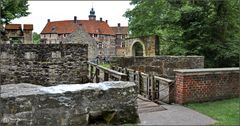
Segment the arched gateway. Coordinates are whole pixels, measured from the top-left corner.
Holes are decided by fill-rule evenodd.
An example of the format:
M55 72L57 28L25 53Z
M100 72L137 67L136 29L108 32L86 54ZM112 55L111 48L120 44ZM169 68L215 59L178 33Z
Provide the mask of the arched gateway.
M124 48L125 55L123 56L152 56L159 55L159 51L160 49L159 44L159 40L158 36L148 36L144 37L134 38L129 38L124 41L125 45L125 50Z
M143 43L136 41L138 42L134 42L132 46L132 56L145 56L146 55L145 52L145 47Z

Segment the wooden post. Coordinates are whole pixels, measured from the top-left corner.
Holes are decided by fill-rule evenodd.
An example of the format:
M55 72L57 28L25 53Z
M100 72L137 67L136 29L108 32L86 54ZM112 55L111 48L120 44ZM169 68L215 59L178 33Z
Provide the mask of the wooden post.
M99 75L100 71L96 66L96 72L95 70L96 74L96 83L99 83L100 82Z
M120 80L123 81L127 81L128 79L126 75L121 75L121 76Z
M94 79L93 78L93 67L94 66L90 65L90 79ZM92 81L94 80L90 80Z
M175 96L176 98L175 93L176 89L176 85L174 83L176 82L172 81L174 82L171 82L167 85L169 85L169 103L176 102L175 99L176 99Z
M138 72L138 76L139 88L139 93L142 95L144 92L143 79L141 75L141 72Z
M154 77L155 80L154 81L156 90L155 88L156 92L157 90L155 97L156 99L160 99L160 88L159 90L160 86L160 80L156 80Z
M109 73L105 72L104 73L104 81L108 81L109 79Z
M126 69L128 68L125 68L125 72L123 72L127 75L126 80L127 81L131 80L130 79L130 75L128 70Z
M151 100L152 98L151 97L152 89L151 88L151 84L150 75L148 73L147 78L147 82L146 80L147 84L146 82L147 89L147 93L146 94L148 99Z
M151 78L152 92L152 100L153 102L156 98L156 92L157 94L156 89L156 82L153 75L151 75L151 77L149 78Z

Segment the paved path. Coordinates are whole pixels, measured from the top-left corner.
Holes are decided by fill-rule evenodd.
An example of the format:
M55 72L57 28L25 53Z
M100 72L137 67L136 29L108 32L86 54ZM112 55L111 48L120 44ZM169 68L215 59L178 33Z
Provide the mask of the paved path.
M138 111L139 115L141 113L145 113L154 112L166 110L165 108L153 102L152 102L149 100L139 95L137 100L138 104Z
M202 114L190 109L180 105L174 104L176 105L158 105L152 102L150 102L140 99L138 99L138 105L139 105L138 109L141 122L139 125L210 125L215 123L216 121Z

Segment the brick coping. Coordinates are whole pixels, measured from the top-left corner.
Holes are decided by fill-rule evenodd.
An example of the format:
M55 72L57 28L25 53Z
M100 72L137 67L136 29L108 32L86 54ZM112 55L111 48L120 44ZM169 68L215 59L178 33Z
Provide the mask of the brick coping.
M171 58L184 58L184 57L188 58L191 57L189 58L193 57L197 57L202 58L203 57L204 59L204 56L192 55L184 56L180 56L166 55L157 55L155 56L114 56L112 57L121 58L134 58L132 57L139 58L166 58L164 57Z
M175 69L174 72L179 73L195 73L210 72L227 72L238 71L239 73L240 69L239 67L232 67L230 68L205 68L201 69L203 68L199 69Z

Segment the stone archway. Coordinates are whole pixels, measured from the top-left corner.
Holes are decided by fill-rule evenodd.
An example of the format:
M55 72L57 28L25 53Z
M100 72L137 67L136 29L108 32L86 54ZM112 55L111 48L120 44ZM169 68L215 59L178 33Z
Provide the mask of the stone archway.
M136 42L132 43L131 50L132 54L131 52L132 56L146 56L145 50L145 46L144 46L143 42L139 41L134 41Z
M138 52L137 55L142 56L154 56L159 55L159 40L157 36L146 36L144 37L132 38L128 38L124 40L124 43L125 47L120 49L116 49L117 53L117 55L121 53L118 52L123 52L124 50L124 56L136 56L136 52L136 48L134 47L139 47L139 51L137 51ZM118 56L122 56L122 54Z
M132 56L143 56L143 47L139 42L135 42L133 46L132 47Z

